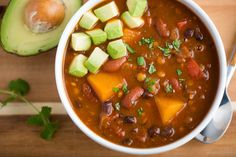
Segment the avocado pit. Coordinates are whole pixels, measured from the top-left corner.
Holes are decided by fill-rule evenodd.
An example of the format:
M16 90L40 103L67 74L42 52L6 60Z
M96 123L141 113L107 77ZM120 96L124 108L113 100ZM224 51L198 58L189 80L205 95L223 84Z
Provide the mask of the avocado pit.
M29 0L29 1L26 6L24 12L24 21L27 26L32 32L37 33L45 33L51 31L56 28L63 22L65 15L65 6L62 0Z

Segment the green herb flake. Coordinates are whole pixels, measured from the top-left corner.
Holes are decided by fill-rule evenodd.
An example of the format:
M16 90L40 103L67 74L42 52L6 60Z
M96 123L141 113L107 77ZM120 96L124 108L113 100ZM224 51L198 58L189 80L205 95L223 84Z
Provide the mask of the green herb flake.
M137 112L138 116L141 117L143 115L144 111L142 107L138 109Z
M118 93L120 89L118 87L114 87L112 90L113 92Z
M116 111L120 111L120 109L121 107L119 102L117 102L114 106Z
M165 89L166 93L173 93L173 89L172 85L168 83L167 85L166 83Z
M146 64L144 57L140 56L142 57L137 57L137 64L140 66L145 66Z
M125 94L128 94L129 91L128 90L127 84L123 84L122 89Z
M167 47L163 48L159 46L157 47L162 51L164 56L167 57L171 55L171 53L170 48Z
M151 37L147 38L144 38L144 37L139 41L139 45L142 46L143 45L147 45L149 49L152 49L154 45L155 40Z
M20 79L16 79L18 80L14 80L10 81L9 85L8 83L8 88L9 90L14 92L23 96L27 94L28 94L29 90L30 90L30 86L29 86L28 82L25 82L27 81Z
M129 53L130 52L131 54L135 54L136 52L129 44L125 43L125 45Z
M178 51L179 51L179 49L182 43L180 40L177 39L173 41L172 44L175 50Z
M182 75L182 71L179 69L177 69L176 72L178 76L181 76Z
M149 74L152 74L156 72L156 69L154 65L152 64L154 63L150 64L149 71L148 69Z

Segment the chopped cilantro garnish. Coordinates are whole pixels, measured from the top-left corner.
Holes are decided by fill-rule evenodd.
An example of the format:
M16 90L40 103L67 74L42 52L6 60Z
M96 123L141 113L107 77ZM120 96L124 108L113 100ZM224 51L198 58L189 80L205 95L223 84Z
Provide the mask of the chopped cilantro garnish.
M119 102L117 102L114 106L116 111L120 111L120 109L121 107Z
M154 41L155 41L152 37L146 38L143 37L139 42L139 44L140 46L145 45L147 45L149 49L152 49L154 45Z
M163 48L159 46L157 47L162 51L164 56L166 57L170 56L171 53L170 48L167 47Z
M152 74L156 72L156 69L154 65L152 64L154 63L150 64L149 71L148 69L149 74Z
M137 57L137 64L140 66L145 66L146 63L144 57L140 56L142 57Z
M115 87L111 90L116 93L119 92L119 88L117 87Z
M178 76L181 76L182 75L182 71L179 69L177 69L176 72Z
M173 89L172 85L168 83L167 85L166 83L165 89L166 93L173 93Z
M141 117L142 116L144 111L142 107L138 109L137 112L139 117Z
M123 84L122 89L125 94L129 93L128 92L128 89L127 84Z
M153 92L153 87L156 83L157 80L156 79L146 78L145 81L145 83L147 87L148 92Z
M177 39L173 41L172 44L175 50L178 51L179 51L179 49L181 45L182 42L179 40Z
M131 54L135 54L136 52L129 44L125 43L125 45L129 53L130 52Z

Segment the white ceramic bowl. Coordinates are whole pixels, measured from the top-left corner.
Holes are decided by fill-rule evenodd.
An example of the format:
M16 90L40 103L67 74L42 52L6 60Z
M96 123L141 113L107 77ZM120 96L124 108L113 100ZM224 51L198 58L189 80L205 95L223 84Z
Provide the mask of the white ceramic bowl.
M217 108L218 108L222 98L225 86L226 78L226 58L223 44L220 36L215 26L211 20L205 12L192 0L177 0L193 11L201 20L205 25L213 38L214 42L216 46L219 60L219 67L220 73L219 71L220 76L219 81L217 92L213 103L209 111L205 117L199 125L191 132L182 138L174 142L160 147L140 149L136 148L131 148L115 144L99 136L88 128L80 119L76 114L73 109L67 94L65 85L63 72L64 60L68 43L71 33L73 33L74 29L82 15L87 11L94 7L94 6L103 0L89 0L86 4L81 7L71 19L64 31L61 37L58 47L56 56L55 71L56 80L58 92L62 102L68 114L76 125L89 137L93 140L102 145L108 148L125 153L142 155L147 154L155 154L160 153L171 150L180 146L186 143L198 135L203 128L208 124L216 112Z

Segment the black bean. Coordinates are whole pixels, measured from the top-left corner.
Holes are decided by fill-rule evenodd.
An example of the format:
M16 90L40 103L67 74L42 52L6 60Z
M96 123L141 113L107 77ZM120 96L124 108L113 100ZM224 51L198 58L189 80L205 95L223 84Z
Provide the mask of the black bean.
M155 96L153 94L147 91L144 91L143 95L141 95L145 98L153 98Z
M160 135L160 128L155 126L148 129L148 135L152 138L157 136Z
M131 146L133 144L133 140L129 138L127 138L122 141L122 142L124 145Z
M135 124L137 121L136 117L132 116L125 116L124 119L124 123L133 124Z
M194 30L189 28L190 29L188 29L184 32L184 36L185 38L189 38L193 37L194 33Z
M195 36L196 40L200 40L199 41L203 40L204 36L203 35L201 32L200 28L197 27L195 30Z
M104 102L102 105L102 113L104 113L108 116L110 116L112 114L113 110L112 102L107 101L109 102Z
M160 136L165 137L169 137L173 136L175 132L174 128L170 127L164 127L166 128L161 129Z

